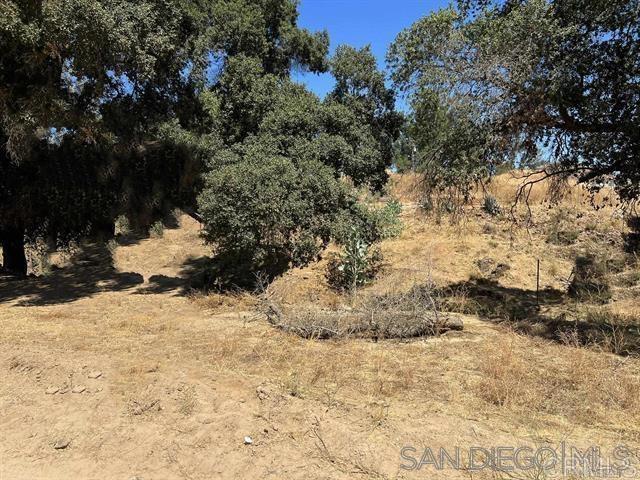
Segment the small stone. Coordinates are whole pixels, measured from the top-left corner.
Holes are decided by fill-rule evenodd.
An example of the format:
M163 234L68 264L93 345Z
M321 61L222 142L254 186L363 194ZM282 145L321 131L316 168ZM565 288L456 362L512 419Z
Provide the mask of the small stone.
M214 420L212 417L206 416L202 415L204 416L198 416L197 419L198 422L205 425L211 424L215 421Z
M253 441L251 437L249 436L245 436L244 439L244 443L245 445L249 445L253 444Z
M57 387L52 386L48 388L47 388L45 392L46 394L51 395L58 393L60 389Z
M85 391L86 389L86 387L81 385L80 385L73 387L72 392L73 393L81 393Z
M101 377L102 376L102 372L100 371L93 371L88 374L88 378L93 379L97 379Z
M258 397L261 401L264 400L269 397L269 393L267 389L265 387L261 386L259 386L256 390L257 395Z
M70 444L71 443L70 440L63 439L59 439L54 443L53 447L58 450L61 449L66 449Z
M462 331L464 328L464 323L462 319L458 317L451 317L447 320L446 325L448 329L458 331Z

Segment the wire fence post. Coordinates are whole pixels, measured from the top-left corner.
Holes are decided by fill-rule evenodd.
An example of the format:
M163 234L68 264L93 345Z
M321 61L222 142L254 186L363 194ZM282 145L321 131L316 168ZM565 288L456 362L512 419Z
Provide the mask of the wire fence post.
M537 259L537 264L536 285L536 298L538 310L540 307L540 296L539 292L540 288L540 259Z

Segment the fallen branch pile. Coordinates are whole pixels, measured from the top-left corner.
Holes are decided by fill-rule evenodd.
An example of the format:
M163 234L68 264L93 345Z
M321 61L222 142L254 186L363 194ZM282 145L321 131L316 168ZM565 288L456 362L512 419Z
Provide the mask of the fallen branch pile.
M392 309L366 310L331 310L305 309L284 313L278 305L271 301L266 301L263 310L269 322L277 328L304 338L323 339L347 337L377 339L404 339L427 336L436 336L451 330L463 330L463 323L461 318L439 314L424 310L411 311Z

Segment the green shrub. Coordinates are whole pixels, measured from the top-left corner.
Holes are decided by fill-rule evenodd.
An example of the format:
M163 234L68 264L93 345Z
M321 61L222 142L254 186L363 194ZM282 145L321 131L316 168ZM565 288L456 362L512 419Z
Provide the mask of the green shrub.
M230 283L236 286L251 287L257 273L265 274L271 279L292 267L303 266L316 259L322 248L327 245L331 237L333 223L343 210L350 208L353 201L344 184L335 178L331 168L316 162L307 162L297 165L286 158L259 151L265 155L250 156L246 159L215 169L205 177L205 187L198 200L200 212L204 220L204 238L215 246L219 266L218 277L228 276L228 282L224 278L218 279L222 284Z
M156 238L160 238L163 236L164 230L164 226L162 222L163 221L155 221L151 226L149 230L149 232L150 236Z
M332 235L336 242L344 246L349 241L355 228L359 237L365 242L369 244L373 244L385 239L396 237L401 234L403 227L400 217L402 207L401 203L393 199L388 201L384 207L380 208L371 207L361 203L353 203L351 207L340 212L332 228Z
M402 205L397 199L389 199L384 207L373 211L374 227L379 233L380 239L385 239L398 237L402 233L403 225L400 216L402 209Z
M329 260L326 277L329 285L338 290L343 291L353 291L375 279L382 266L382 256L379 250L363 240L356 229L353 229L348 240L344 245L342 253L332 255Z
M502 209L498 201L494 196L490 195L485 195L483 203L483 210L487 213L492 216L497 216L502 213Z

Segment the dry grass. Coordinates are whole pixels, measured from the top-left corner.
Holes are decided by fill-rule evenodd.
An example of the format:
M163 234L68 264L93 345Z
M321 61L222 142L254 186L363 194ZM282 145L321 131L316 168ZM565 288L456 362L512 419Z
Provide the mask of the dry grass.
M139 294L144 285L119 291L99 290L65 303L23 307L9 301L0 305L0 342L6 354L0 365L5 374L0 391L5 438L0 445L8 478L68 478L71 471L82 479L99 469L101 478L157 477L184 478L287 476L293 478L397 478L399 449L406 444L445 445L556 443L569 437L575 444L640 445L640 358L610 354L620 350L620 337L615 332L608 345L589 346L568 334L563 343L541 337L544 325L529 322L529 334L517 333L511 324L473 315L481 305L467 286L472 276L516 297L536 291L536 259L541 259L541 286L565 292L575 256L586 248L612 254L621 250L621 221L611 208L594 212L581 203L571 221L581 234L574 245L547 244L548 207L534 204L534 225L530 230L514 228L507 218L489 217L476 208L454 223L424 216L410 206L403 210L404 233L381 244L387 266L379 280L353 297L339 296L324 281L325 261L290 272L271 286L287 309L360 310L368 298L402 294L428 282L456 293L437 300L449 310L464 312L465 331L410 341L339 338L321 342L280 331L255 314L255 297L249 294L186 294L179 289ZM153 275L181 278L186 261L208 252L199 242L197 226L183 220L183 228L115 250L118 269L142 273L147 283ZM570 306L578 317L627 325L640 317L638 289L621 281L612 283L612 301L607 305L546 305L536 314L553 316ZM84 381L89 391L83 395L45 395L45 388ZM394 177L394 193L407 202L416 179ZM63 433L74 439L68 452L52 451L49 443ZM513 181L505 180L493 193L504 202ZM509 265L499 277L481 265ZM465 472L445 471L441 478L467 478ZM631 275L636 267L627 263L616 276ZM88 380L86 371L102 370L100 380ZM252 435L253 446L242 445L245 435ZM581 193L562 201L579 202Z

